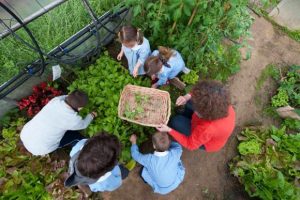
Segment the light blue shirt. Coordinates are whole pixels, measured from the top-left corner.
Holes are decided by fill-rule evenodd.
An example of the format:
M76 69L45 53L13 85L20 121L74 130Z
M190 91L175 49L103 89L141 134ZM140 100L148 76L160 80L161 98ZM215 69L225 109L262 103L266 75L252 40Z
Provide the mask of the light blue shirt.
M92 192L98 192L111 191L115 190L121 186L122 182L121 173L120 169L118 165L116 165L113 169L112 171L108 172L99 178L97 182L89 185L90 188ZM73 147L70 153L70 155L71 157L83 148L84 145L87 140L88 139L82 139Z
M125 47L126 46L122 45L122 48L126 57L128 61L128 66L131 76L133 73L134 68L138 61L142 64L139 69L138 74L139 75L144 75L145 73L144 68L144 64L147 58L151 55L151 51L149 42L144 36L143 41L144 42L140 45L136 45L138 46L134 48L133 49Z
M157 74L158 79L157 85L161 86L162 85L166 84L167 81L176 77L180 72L184 70L185 66L184 60L183 59L181 55L178 51L174 50L174 55L169 59L167 63L170 65L170 68L167 67L163 65L162 72ZM156 49L154 52L153 50L152 56L157 56L159 53L158 49L157 51Z
M132 157L139 163L144 166L142 173L143 178L153 189L155 193L166 194L172 191L177 188L184 178L185 173L185 169L180 159L182 152L182 148L177 142L172 142L169 151L161 152L156 152L153 154L146 154L144 155L140 153L137 145L131 145L131 151Z

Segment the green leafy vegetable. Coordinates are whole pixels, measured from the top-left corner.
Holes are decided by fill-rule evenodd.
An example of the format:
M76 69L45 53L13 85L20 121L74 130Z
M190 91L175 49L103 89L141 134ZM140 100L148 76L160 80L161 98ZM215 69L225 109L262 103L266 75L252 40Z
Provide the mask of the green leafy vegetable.
M252 127L251 128L245 129L238 138L242 140L238 148L241 155L234 158L230 165L231 173L238 178L241 183L245 186L245 189L251 197L258 197L265 200L295 200L299 199L300 190L297 184L300 178L299 162L300 156L300 133L293 135L288 135L285 128L278 129L274 127L270 128Z
M90 102L89 106L80 112L84 115L92 111L97 111L98 115L89 126L86 130L87 135L91 136L104 131L117 136L123 145L123 150L121 157L121 162L126 162L131 159L130 152L130 147L129 136L134 133L139 134L139 142L145 141L146 135L149 131L147 128L123 121L118 116L118 105L121 91L122 91L125 85L130 84L142 86L150 86L150 81L139 78L133 78L124 67L121 66L119 62L117 62L108 56L107 52L97 60L96 64L92 65L87 69L82 70L77 73L77 79L67 88L71 91L78 89L85 91L89 95ZM139 114L143 113L143 108L138 107L134 110L128 105L125 106L126 117L133 119ZM147 98L137 94L138 101L141 101Z

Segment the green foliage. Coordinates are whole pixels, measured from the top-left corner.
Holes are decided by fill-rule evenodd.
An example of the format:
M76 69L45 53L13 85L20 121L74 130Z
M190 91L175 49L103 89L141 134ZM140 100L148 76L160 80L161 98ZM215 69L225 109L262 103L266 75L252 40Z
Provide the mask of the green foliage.
M96 111L98 115L89 126L86 130L87 135L91 136L104 131L117 136L123 145L121 160L121 162L126 162L130 160L130 148L129 136L134 133L139 134L139 142L145 141L148 130L147 128L123 121L118 116L118 104L121 92L126 84L130 84L142 86L150 86L150 81L139 78L133 78L123 66L119 63L110 58L107 53L107 52L99 58L95 64L84 70L77 72L77 79L67 88L71 91L78 89L85 91L88 95L90 100L89 106L81 112L84 115L92 111ZM130 107L128 111L131 112Z
M272 106L277 107L287 106L288 105L289 97L287 91L281 88L280 89L279 87L278 92L275 96L272 97Z
M32 32L44 51L48 52L84 27L86 25L92 21L88 13L85 9L81 0L69 0L45 14L27 25ZM33 51L17 40L13 36L9 36L4 39L0 40L0 64L1 68L0 79L0 85L17 73L19 69L25 67L29 63L33 61L37 58L38 54ZM90 0L91 5L97 14L100 15L110 9L115 5L121 1L119 0ZM23 39L32 45L32 42L26 32L22 29L15 32Z
M260 90L265 82L268 78L273 78L277 80L280 78L280 72L276 67L275 65L269 64L271 65L267 65L265 69L262 72L259 78L258 79L256 87L257 90Z
M26 118L17 118L14 121L10 115L9 125L5 125L1 133L3 138L0 142L0 175L1 179L0 190L0 200L8 200L25 199L34 200L38 199L45 200L66 198L64 199L77 199L79 195L68 188L64 188L63 182L59 178L61 173L67 170L65 166L65 161L61 160L60 161L52 160L51 157L41 157L33 156L26 152L19 139L20 138L19 133L26 121ZM59 190L59 194L56 192ZM51 183L55 182L55 184Z
M286 134L285 128L277 129L274 127L268 129L260 127L250 127L252 128L245 129L238 138L242 141L239 145L243 144L243 148L238 147L241 155L234 158L230 165L231 173L238 178L241 183L245 186L245 189L251 197L258 197L265 200L297 200L300 194L300 190L296 184L300 177L300 172L298 167L297 169L297 163L300 157L300 133L293 135ZM256 153L250 153L248 150L250 150ZM261 147L258 149L258 145Z
M129 0L125 2L129 6L133 7L133 24L142 29L149 38L153 47L161 45L174 48L181 52L187 63L187 66L200 73L201 78L207 77L224 81L231 75L235 73L239 70L239 63L241 59L239 48L246 43L241 39L249 34L248 30L252 22L247 6L248 0L219 0L211 1L189 0L162 0L158 1L146 0ZM238 39L240 43L233 41Z
M290 66L285 76L286 77L279 78L278 76L274 78L278 81L279 85L277 94L273 96L271 101L272 109L274 110L280 107L289 105L295 108L295 112L299 115L300 115L299 109L300 110L299 104L300 106L300 66ZM284 119L283 121L283 125L287 127L288 129L293 130L300 130L300 124L299 120L293 119Z
M261 2L264 9L268 9L267 8L276 6L280 1L281 0L260 0L260 2Z
M300 130L300 122L299 120L287 118L288 119L284 119L282 125L286 127L291 130Z
M242 142L238 145L238 149L240 153L240 154L244 155L251 154L259 154L261 151L261 147L260 143L257 143L256 140L252 139L254 140L244 141L246 142Z
M50 196L45 190L43 183L44 182L41 176L37 176L33 174L30 172L21 173L16 170L12 174L12 178L6 182L5 187L10 188L12 189L10 190L4 191L3 195L0 198L1 199L5 200L12 199L10 200L17 199L23 199L34 200L38 199L45 200L51 200ZM21 185L23 186L15 189L14 189L16 185Z
M193 85L198 82L199 78L198 72L194 70L191 70L190 73L182 75L182 78L185 83L191 85Z

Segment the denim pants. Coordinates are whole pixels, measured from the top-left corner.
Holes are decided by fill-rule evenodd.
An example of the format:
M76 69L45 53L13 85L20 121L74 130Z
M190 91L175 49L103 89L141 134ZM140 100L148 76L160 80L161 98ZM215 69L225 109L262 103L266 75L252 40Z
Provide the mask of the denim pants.
M79 131L72 131L70 130L66 132L60 142L59 147L60 148L62 148L66 146L71 146L71 147L75 146L75 144L79 141L83 139L85 139L85 137L81 135Z
M193 106L191 101L188 101L185 106L184 111L172 117L171 118L168 125L173 129L186 136L190 136L191 132L191 126L192 116L194 112ZM203 145L199 147L201 148L199 149L205 149L204 145Z

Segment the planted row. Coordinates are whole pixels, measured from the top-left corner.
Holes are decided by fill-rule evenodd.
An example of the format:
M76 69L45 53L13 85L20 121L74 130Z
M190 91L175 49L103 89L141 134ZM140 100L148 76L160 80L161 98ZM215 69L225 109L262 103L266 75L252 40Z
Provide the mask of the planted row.
M150 86L150 81L140 78L133 78L123 66L118 62L109 57L106 52L101 58L97 60L96 64L92 65L87 69L77 72L77 79L67 88L71 91L78 89L82 90L88 94L89 98L89 106L86 108L79 112L84 115L92 111L97 111L98 115L85 131L87 135L92 136L99 132L104 131L116 135L122 143L123 147L121 159L121 162L126 162L130 160L130 147L129 136L133 133L139 134L139 143L147 139L146 133L149 132L147 128L123 121L118 116L118 105L121 92L125 85L129 84L143 86Z

